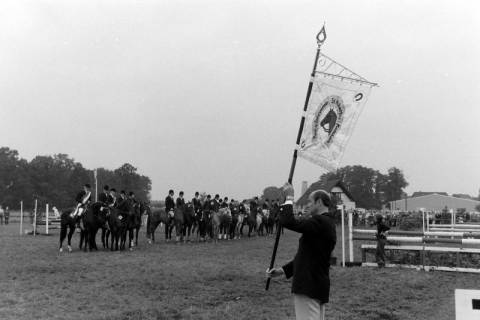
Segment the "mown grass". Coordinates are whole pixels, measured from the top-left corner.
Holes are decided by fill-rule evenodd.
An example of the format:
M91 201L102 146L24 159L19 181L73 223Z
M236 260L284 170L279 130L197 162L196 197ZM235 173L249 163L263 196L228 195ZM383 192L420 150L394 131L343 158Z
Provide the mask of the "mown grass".
M17 223L7 226L0 226L0 319L250 319L294 319L294 312L290 292L290 283L286 280L274 280L269 291L265 292L264 272L268 265L273 245L273 237L242 239L238 241L223 241L217 244L211 243L166 244L162 240L153 245L147 245L143 233L138 247L132 252L100 252L84 253L77 250L78 234L74 238L75 252L59 254L57 250L58 232L51 236L19 236ZM421 272L413 270L361 268L341 268L336 266L332 268L331 302L327 305L327 319L454 319L454 288L480 289L480 277L473 274L459 274L440 272ZM297 245L298 235L287 231L281 240L277 260L279 264L286 262L294 255ZM340 261L341 253L339 244L334 252Z

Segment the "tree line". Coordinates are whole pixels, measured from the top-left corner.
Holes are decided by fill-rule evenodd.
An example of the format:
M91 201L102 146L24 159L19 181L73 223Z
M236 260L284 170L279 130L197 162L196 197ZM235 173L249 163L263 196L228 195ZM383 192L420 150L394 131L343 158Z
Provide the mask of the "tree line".
M60 209L71 207L75 204L74 200L76 195L81 189L84 184L89 183L92 187L92 198L95 199L94 190L94 171L84 168L82 164L65 154L47 155L38 155L30 161L20 158L18 151L5 147L0 147L0 204L18 209L20 201L23 201L25 209L31 209L34 203L34 199L38 199L41 203L47 203ZM146 201L150 199L151 181L149 177L138 174L136 168L130 164L126 163L119 168L112 170L101 168L97 169L98 192L100 192L105 184L120 190L133 191L139 200Z
M408 184L401 170L395 167L390 168L385 174L377 170L359 165L341 167L334 172L329 172L322 175L319 178L320 185L327 185L330 180L341 180L351 194L355 201L357 207L368 209L381 209L383 205L389 205L390 201L401 199L404 195L404 189ZM282 192L279 187L271 186L264 189L262 199L269 199L274 200L282 197Z

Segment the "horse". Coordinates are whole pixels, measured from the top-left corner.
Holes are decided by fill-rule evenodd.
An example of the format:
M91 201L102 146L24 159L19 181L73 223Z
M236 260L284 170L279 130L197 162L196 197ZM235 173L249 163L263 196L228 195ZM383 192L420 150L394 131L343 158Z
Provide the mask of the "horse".
M174 214L173 218L174 222L176 236L175 241L177 243L183 240L183 228L185 219L184 218L184 210L185 210L183 206L177 206L174 210Z
M265 218L261 209L259 208L257 212L256 219L257 231L257 235L261 235L262 237L264 234Z
M103 207L102 203L96 202L86 208L85 212L83 214L82 218L85 229L85 244L84 251L87 252L87 243L89 246L89 250L98 250L96 243L96 235L99 229L104 227L107 219L107 213L110 209Z
M59 252L63 252L63 242L67 236L67 228L68 230L67 247L69 252L72 252L71 244L71 240L74 233L76 229L78 218L70 216L74 209L62 212L60 219L61 220L60 225L60 233L59 248Z
M335 125L337 121L337 115L333 109L331 109L320 123L320 125L326 133L327 132L330 136L330 134L334 128Z
M213 211L211 214L211 238L216 242L217 242L220 236L221 215L220 211Z
M192 227L195 221L195 214L193 205L190 202L186 204L184 212L184 221L183 225L182 234L185 241L186 238L186 241L190 241L190 237L192 233Z
M232 221L231 212L229 208L228 207L224 207L219 210L220 216L220 223L219 227L220 239L222 238L226 240L228 237L230 229L230 225Z
M131 202L131 209L127 217L127 224L126 228L129 236L129 248L131 251L134 246L138 246L138 238L139 230L141 226L142 213L144 212L144 207L141 203L135 202ZM135 230L135 235L134 233Z
M273 210L267 210L266 215L267 220L266 221L266 231L267 235L273 235L274 231L275 220Z
M248 237L251 237L251 232L257 233L257 229L259 225L257 219L257 214L256 210L250 210L247 221L249 229L248 233Z
M207 229L207 225L209 221L209 212L208 210L198 209L195 213L195 224L197 225L197 229L191 232L196 234L197 241L205 241L206 239Z
M233 239L241 239L239 238L243 235L242 230L244 223L247 219L245 219L246 215L244 212L240 212L237 217L237 222L235 225L235 238Z
M237 205L233 205L232 207L231 205L231 221L229 231L229 239L236 239L236 232L239 216L239 209Z
M148 243L151 244L155 241L155 231L159 224L163 223L165 227L165 240L168 241L171 239L171 235L173 228L173 213L171 212L167 213L164 208L162 209L157 209L151 210L150 206L145 206L147 215L147 227L146 225Z
M126 224L126 220L123 214L116 208L111 208L110 213L107 219L110 231L111 236L111 240L110 251L119 250L119 242L121 237L126 231L127 226ZM108 235L107 240L108 242Z

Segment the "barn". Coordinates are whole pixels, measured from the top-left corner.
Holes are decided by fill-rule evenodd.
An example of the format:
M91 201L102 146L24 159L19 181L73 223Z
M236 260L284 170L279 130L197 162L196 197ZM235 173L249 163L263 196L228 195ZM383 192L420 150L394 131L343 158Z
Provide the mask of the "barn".
M390 202L392 208L401 211L417 211L421 210L432 211L441 211L447 207L447 209L464 209L468 212L472 212L476 211L476 206L480 205L480 201L476 200L456 197L450 196L444 193L434 193L419 195L418 196L414 194L410 197Z

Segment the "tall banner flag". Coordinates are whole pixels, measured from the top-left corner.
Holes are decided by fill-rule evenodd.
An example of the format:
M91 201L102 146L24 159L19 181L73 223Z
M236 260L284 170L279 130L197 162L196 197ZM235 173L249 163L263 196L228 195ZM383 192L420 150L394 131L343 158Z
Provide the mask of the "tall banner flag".
M305 116L305 124L298 148L299 156L322 167L328 171L336 170L342 157L359 117L368 98L372 87L377 85L368 81L325 55L320 53L313 79L313 85Z
M288 178L288 184L292 183L298 155L312 162L321 166L328 171L336 170L360 114L375 83L370 82L332 59L321 53L321 48L327 37L324 25L316 37L317 43L317 49L305 100L304 106L296 141L296 147L293 153L292 161ZM277 228L276 236L268 271L273 269L282 228ZM265 289L268 290L271 278L268 276Z

